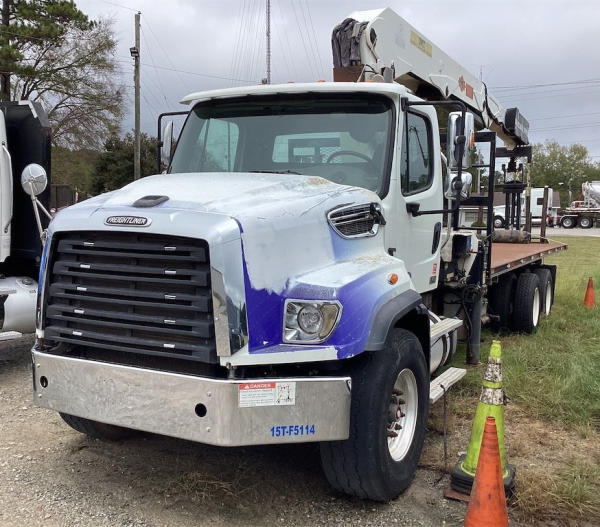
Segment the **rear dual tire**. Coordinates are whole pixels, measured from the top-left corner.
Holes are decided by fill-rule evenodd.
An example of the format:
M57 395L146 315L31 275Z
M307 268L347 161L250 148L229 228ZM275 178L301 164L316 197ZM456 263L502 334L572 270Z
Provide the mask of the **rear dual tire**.
M537 268L532 271L538 277L540 289L541 307L541 314L545 316L549 316L553 303L554 297L552 273L546 268Z
M529 333L533 333L537 330L541 309L542 298L540 285L538 275L532 272L525 272L520 274L517 280L514 300L513 323L513 329L518 332Z

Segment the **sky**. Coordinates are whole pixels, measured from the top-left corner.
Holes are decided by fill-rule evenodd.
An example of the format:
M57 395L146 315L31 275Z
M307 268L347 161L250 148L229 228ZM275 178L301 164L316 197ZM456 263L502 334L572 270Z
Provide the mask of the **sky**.
M271 0L271 24L272 82L332 80L331 35L332 28L353 11L391 7L427 38L476 76L481 76L494 96L506 107L517 106L530 123L530 142L556 141L564 145L579 143L586 146L594 163L600 161L600 0L464 0L457 2L441 0ZM171 0L160 2L149 0L77 0L76 5L92 19L107 18L113 21L118 44L117 57L129 98L123 126L123 132L133 129L133 63L128 49L134 45L134 13L141 11L141 123L143 131L155 135L158 113L187 109L178 102L185 94L197 91L258 83L266 75L265 0Z

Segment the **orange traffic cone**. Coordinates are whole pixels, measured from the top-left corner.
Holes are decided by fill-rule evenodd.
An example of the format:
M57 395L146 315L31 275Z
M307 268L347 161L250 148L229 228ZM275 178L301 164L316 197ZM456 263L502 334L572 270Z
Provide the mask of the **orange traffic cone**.
M508 527L508 514L506 504L495 420L493 417L487 417L485 425L480 453L470 500L464 522L465 527Z
M591 276L588 281L588 283L584 300L584 307L589 308L593 308L595 305L595 297L594 293L593 280Z

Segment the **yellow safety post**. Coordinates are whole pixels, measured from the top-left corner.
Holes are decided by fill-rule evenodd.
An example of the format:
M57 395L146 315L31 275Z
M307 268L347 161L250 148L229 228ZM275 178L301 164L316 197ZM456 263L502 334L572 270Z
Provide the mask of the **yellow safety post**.
M507 464L504 445L504 407L505 399L502 387L502 369L501 346L500 341L493 340L491 347L479 402L476 411L466 455L460 457L451 474L451 486L454 490L468 494L471 489L477 467L485 425L487 417L491 417L495 419L503 480L506 492L510 494L514 487L515 468Z

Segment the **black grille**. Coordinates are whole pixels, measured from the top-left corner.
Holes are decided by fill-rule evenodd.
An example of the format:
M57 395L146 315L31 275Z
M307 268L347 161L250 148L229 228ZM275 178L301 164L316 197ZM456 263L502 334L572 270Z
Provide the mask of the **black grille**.
M216 362L216 353L212 303L208 244L202 240L153 234L125 232L72 232L58 235L53 244L47 287L45 313L45 338L52 341L121 352L168 357L177 357L207 362Z

